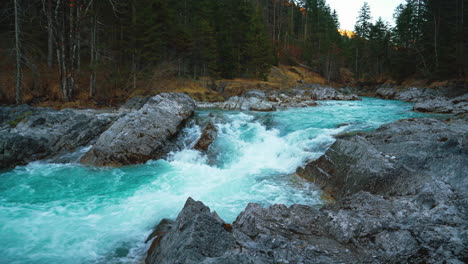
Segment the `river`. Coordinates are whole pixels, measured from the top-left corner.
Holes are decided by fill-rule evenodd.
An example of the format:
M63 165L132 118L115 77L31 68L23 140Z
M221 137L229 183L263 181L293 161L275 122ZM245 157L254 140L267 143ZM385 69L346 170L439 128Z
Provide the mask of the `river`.
M412 111L412 104L399 101L364 98L363 101L324 101L317 107L290 109L269 113L262 113L210 110L200 110L179 137L181 150L170 154L166 160L151 161L141 165L118 168L96 168L83 166L75 162L65 163L54 163L50 161L35 162L0 174L0 263L141 263L148 245L144 241L155 225L163 218L175 218L188 197L201 200L228 222L232 222L250 201L266 206L277 203L289 205L299 203L320 207L323 203L320 191L312 184L294 175L296 168L321 156L334 141L333 135L344 132L375 129L383 124L406 118L426 116ZM212 119L220 132L207 154L190 149L201 133L203 124ZM69 157L77 157L87 149L82 149Z

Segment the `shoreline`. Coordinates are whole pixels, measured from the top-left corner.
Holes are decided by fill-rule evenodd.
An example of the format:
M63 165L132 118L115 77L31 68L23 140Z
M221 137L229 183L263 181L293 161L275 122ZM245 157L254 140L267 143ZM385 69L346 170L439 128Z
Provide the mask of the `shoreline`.
M387 204L388 200L388 196L383 198L375 194L368 195L367 193L363 193L359 192L355 195L347 195L336 199L336 195L332 192L325 192L325 194L330 197L333 197L337 200L333 203L325 206L324 209L321 209L317 212L311 209L309 209L299 206L300 205L287 208L282 207L278 207L264 208L254 206L246 209L248 211L247 215L252 214L256 216L245 216L248 217L252 217L261 221L266 221L265 224L270 224L281 225L281 221L289 221L292 219L285 219L280 216L276 215L276 210L278 210L285 214L289 214L294 215L299 214L301 218L308 219L312 216L315 220L317 217L322 220L325 227L327 224L326 215L335 214L341 210L348 210L347 213L351 215L357 212L359 214L364 213L359 210L368 210L364 208L356 208L352 210L347 209L347 207L340 207L343 206L349 206L357 201L362 201L362 199L376 202L376 205L383 206L389 206L390 210L392 206L395 206L396 210L401 210L398 204L400 204L403 200L406 201L407 200L413 202L410 198L406 198L402 200L394 199L390 195L391 205ZM106 119L105 123L101 124L102 129L108 130L116 120L124 118L130 113L137 113L147 104L149 99L139 100L142 98L138 98L123 106L117 111L113 111L114 113L110 114L106 112L102 113L102 111L95 112L91 110L71 110L71 109L60 111L55 111L48 109L38 109L44 112L39 115L44 115L46 116L25 115L26 116L21 115L23 119L18 121L16 125L19 128L8 128L13 132L19 129L23 131L28 131L29 129L33 129L31 133L34 133L34 129L40 129L45 123L40 119L43 118L47 119L52 117L52 115L55 119L58 112L63 112L67 114L64 117L65 120L74 119L77 117L82 118L86 118L87 121L83 120L81 121L86 122L97 122L91 120L99 120ZM273 105L275 108L282 103L285 102L291 107L304 107L297 104L309 101L311 98L311 94L306 94L304 90L298 90L293 93L286 95L282 98L281 93L275 94L265 94L259 91L251 91L243 96L241 97L236 97L236 104L233 105L236 107L232 107L233 100L228 100L222 104L226 104L229 108L227 109L235 109L243 111L245 110L250 111L252 106L256 109L262 109L255 104L271 103L269 98L280 98L284 102L272 102L278 105ZM357 245L347 242L343 245L342 238L333 238L330 230L326 230L321 227L317 227L318 232L322 234L328 233L327 234L324 239L327 241L334 240L332 248L326 249L316 256L320 259L324 256L330 257L328 253L327 254L324 252L329 252L329 250L334 250L338 248L345 250L353 251ZM407 239L407 241L414 241L412 232L410 237L407 232L399 233L388 233L382 234L380 239L388 239L384 236L390 236L389 240L390 239ZM455 122L464 122L465 127L467 123L465 112L457 116L453 116L453 120L459 120ZM356 263L356 260L348 259L344 256L338 253L337 258L337 263L341 261L345 261L345 263ZM359 135L352 136L344 135L336 136L341 139L347 140L348 137L352 139L357 137L361 137L363 136L360 132ZM263 214L274 214L270 216L277 220L271 223L267 221L271 221L263 218ZM88 141L88 143L97 140L96 136L87 135L86 137ZM61 125L66 126L73 126L66 122L70 122L59 118ZM376 223L381 223L380 215L372 216ZM317 179L311 180L316 183L320 186L325 189L327 189L320 184L323 182L328 182L328 180L323 181L317 181ZM320 93L320 95L324 95L325 97L330 98L330 90L327 92ZM331 167L331 169L327 167L326 169L321 169L324 171L340 171ZM319 236L313 233L314 239L322 240L321 235ZM310 214L303 215L300 211L305 209L305 210L310 212ZM8 122L9 120L4 118L4 115L2 115L2 123ZM185 206L189 209L183 209L185 210L189 210L193 203L188 203L190 204ZM301 173L304 178L308 178L304 176L304 171L298 171L297 175ZM274 233L268 233L267 235L277 236L278 234L272 231ZM332 93L333 96L343 96L339 93ZM81 132L87 133L94 130L91 129L88 131L86 129ZM235 239L241 239L240 241L241 243L248 242L241 240L245 238L240 238L236 237ZM368 133L363 133L366 135L372 135L375 131ZM449 136L446 141L441 142L452 142ZM420 209L415 209L414 213L419 213ZM404 120L395 122L395 123L402 122L406 122L409 120ZM415 122L420 122L421 118L417 118ZM358 258L358 262L367 260ZM388 159L384 154L382 159ZM417 195L411 195L411 197L417 198ZM234 253L230 251L225 251L229 254ZM232 232L227 229L223 227L225 231ZM414 246L414 242L408 242L413 246ZM242 230L241 232L249 232L251 231ZM153 244L152 248L159 246ZM181 121L181 125L185 123L185 121ZM445 123L451 121L439 121ZM75 144L83 144L82 141ZM289 243L289 241L287 238L285 243ZM153 251L149 251L149 255L151 255ZM30 111L25 108L23 112L26 111ZM390 123L389 126L394 125L394 123ZM60 148L59 144L58 146L53 147L56 148ZM389 162L391 162L391 157L394 156L390 156ZM220 223L219 219L214 219ZM162 242L158 238L158 243ZM233 229L241 228L238 226ZM334 259L332 258L333 261L327 263L333 263ZM152 264L151 259L148 263ZM418 200L418 204L414 205L420 206ZM243 257L249 258L249 255ZM424 130L425 129L417 128L420 130ZM322 89L319 91L327 91ZM7 126L3 126L4 130ZM60 137L63 135L58 135L56 136ZM257 228L265 228L261 226ZM369 249L370 253L373 249ZM389 256L385 256L384 259L385 259ZM162 248L162 250L168 250L163 248ZM236 252L235 256L238 257ZM16 121L16 118L12 119ZM381 159L380 155L378 159ZM395 202L398 205L394 205ZM352 211L356 209L358 211ZM347 219L343 219L344 222ZM237 225L233 223L233 226ZM165 247L162 244L161 247ZM192 262L195 263L200 263L198 262ZM54 118L50 120L55 120ZM195 234L190 234L191 236ZM330 234L332 237L330 239ZM397 250L402 250L401 248ZM295 254L300 254L296 252ZM354 255L356 258L358 256ZM267 261L266 263L271 263ZM309 263L308 261L304 263ZM315 263L314 261L310 263ZM326 213L323 211L326 210ZM159 261L156 263L160 263ZM346 202L351 201L353 202ZM392 241L388 242L391 243ZM206 246L210 245L203 245ZM306 106L309 107L309 105ZM47 116L50 115L50 117ZM11 126L11 124L8 125ZM398 135L398 133L395 134ZM446 200L443 201L446 202ZM349 262L346 261L349 260Z

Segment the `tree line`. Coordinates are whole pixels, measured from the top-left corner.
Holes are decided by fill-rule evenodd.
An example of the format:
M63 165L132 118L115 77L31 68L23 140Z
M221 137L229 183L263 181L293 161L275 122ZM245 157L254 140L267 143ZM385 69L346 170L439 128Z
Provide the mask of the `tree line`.
M468 60L466 51L468 31L465 15L468 7L467 0L408 0L394 11L395 27L380 19L373 21L369 6L366 2L359 12L354 34L344 35L339 33L340 26L337 13L329 7L325 0L79 0L9 0L1 4L0 31L0 56L16 67L9 68L16 77L16 103L22 103L24 88L24 70L34 79L28 90L35 89L34 85L41 77L38 69L42 64L55 73L63 100L72 102L78 91L86 90L90 99L97 95L100 85L100 74L104 71L109 71L114 84L136 90L139 79L151 78L152 70L159 65L171 65L172 73L180 78L197 79L201 77L222 78L234 78L238 77L266 79L272 65L285 64L303 66L321 74L330 82L341 82L344 68L353 73L356 80L373 80L383 77L401 80L411 77L431 79L464 78Z

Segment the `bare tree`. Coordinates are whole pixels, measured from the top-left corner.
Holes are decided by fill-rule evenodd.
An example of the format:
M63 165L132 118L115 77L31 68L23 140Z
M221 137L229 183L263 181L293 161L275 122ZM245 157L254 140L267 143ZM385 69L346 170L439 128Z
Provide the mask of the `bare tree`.
M52 6L52 0L47 0L47 8L46 12L47 18L48 41L48 58L47 62L50 69L53 65L53 52L54 54L53 45L54 39L52 14L53 11Z
M22 80L23 76L22 71L22 54L21 31L21 20L19 16L19 5L18 0L14 0L14 5L15 27L15 41L16 63L16 81L15 100L17 104L23 103L22 102L22 92L23 94Z
M92 21L91 26L90 55L90 65L91 71L90 80L89 93L89 97L93 97L95 95L96 91L96 87L97 71L96 67L97 67L98 54L97 45L97 25L98 23L97 18L97 14L94 2L93 0L91 4L92 6L92 13L91 17Z

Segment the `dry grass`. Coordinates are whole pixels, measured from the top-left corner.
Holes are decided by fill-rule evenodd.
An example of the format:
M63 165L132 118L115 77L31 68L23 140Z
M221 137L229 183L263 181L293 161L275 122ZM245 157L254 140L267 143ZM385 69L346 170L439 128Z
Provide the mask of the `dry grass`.
M98 69L97 92L94 98L89 98L89 72L82 70L81 77L77 82L77 88L74 101L65 103L62 100L61 91L59 86L57 70L43 65L38 68L38 79L33 82L32 73L25 69L24 78L24 91L23 102L37 106L59 108L97 108L117 106L128 99L137 96L154 95L165 92L176 92L185 93L200 101L223 101L230 96L241 95L246 91L255 89L264 90L272 90L289 89L301 83L312 83L325 84L326 80L321 76L302 67L286 66L273 67L266 81L255 79L240 78L227 80L223 79L219 80L208 78L201 78L197 80L176 77L177 69L173 64L164 63L154 68L151 75L139 74L134 89L132 80L124 79L114 68ZM0 78L0 103L14 104L15 87L14 70L11 65L1 67Z

